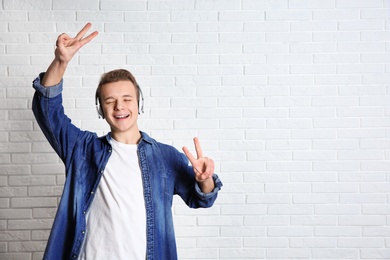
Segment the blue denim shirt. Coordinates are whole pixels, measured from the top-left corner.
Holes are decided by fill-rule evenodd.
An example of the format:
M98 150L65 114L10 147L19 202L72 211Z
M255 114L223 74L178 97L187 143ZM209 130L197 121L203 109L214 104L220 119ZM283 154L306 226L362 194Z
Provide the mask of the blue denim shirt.
M66 172L66 179L62 195L44 255L44 259L78 259L83 242L86 226L86 214L93 199L101 177L111 153L110 134L100 137L94 133L78 129L65 114L62 104L62 80L58 85L48 88L43 87L40 82L42 74L32 82L35 90L32 107L36 119L48 141L64 163ZM138 145L138 152L142 177L146 210L147 240L147 259L177 259L176 245L171 207L174 193L179 195L189 207L195 208L212 206L222 185L217 175L213 175L215 189L210 193L206 194L202 193L195 180L193 170L184 154L172 147L158 142L141 131L141 139Z

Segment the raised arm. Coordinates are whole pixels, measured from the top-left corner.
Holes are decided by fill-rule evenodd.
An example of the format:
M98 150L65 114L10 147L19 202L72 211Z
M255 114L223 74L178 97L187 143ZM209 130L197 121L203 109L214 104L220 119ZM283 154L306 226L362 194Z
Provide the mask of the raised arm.
M66 70L68 64L79 49L90 41L97 36L98 32L96 31L84 37L91 26L91 23L87 23L79 33L73 38L68 35L64 33L58 36L56 43L55 55L54 59L48 68L42 80L42 85L46 87L54 86L60 82L63 77Z

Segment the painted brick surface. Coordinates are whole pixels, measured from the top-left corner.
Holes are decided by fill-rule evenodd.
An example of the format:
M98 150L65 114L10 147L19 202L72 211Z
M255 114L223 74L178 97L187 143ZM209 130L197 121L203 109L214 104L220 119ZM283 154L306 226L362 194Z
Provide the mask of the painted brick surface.
M140 128L157 139L180 148L185 145L192 146L192 136L199 136L205 154L213 158L224 186L214 207L210 209L190 210L179 198L175 198L173 210L180 259L390 259L390 118L390 1L386 0L232 0L145 0L139 1L79 0L0 0L0 259L41 260L65 180L63 166L45 139L31 113L32 81L52 60L56 37L63 32L73 35L88 21L101 33L94 41L83 48L70 65L65 76L64 107L77 126L103 134L109 130L106 123L97 118L94 105L94 92L101 73L116 68L127 68L136 75L145 95L145 112L140 118Z

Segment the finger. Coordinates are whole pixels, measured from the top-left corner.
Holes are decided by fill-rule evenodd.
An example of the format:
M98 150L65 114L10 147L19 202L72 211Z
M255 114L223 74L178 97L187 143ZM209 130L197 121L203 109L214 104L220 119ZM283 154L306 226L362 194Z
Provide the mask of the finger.
M203 155L201 147L199 141L197 137L195 137L194 140L195 149L197 154L197 157L198 159L203 157Z
M57 48L60 44L61 44L67 39L69 39L69 36L65 33L60 34L57 38L56 43Z
M84 39L80 40L81 45L84 45L89 42L98 35L98 32L96 31L92 33L86 37Z
M87 23L77 34L75 38L77 40L81 40L90 28L92 25L91 23Z
M194 164L196 160L195 158L191 153L187 147L184 147L182 148L184 153L191 163L192 164Z

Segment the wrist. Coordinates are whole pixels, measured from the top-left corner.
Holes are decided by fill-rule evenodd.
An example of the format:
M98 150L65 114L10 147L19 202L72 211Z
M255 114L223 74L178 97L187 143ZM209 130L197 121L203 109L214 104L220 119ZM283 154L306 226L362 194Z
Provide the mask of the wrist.
M212 177L208 177L208 178L204 180L201 182L197 181L198 185L202 192L206 194L212 192L214 190L215 186L214 181Z
M48 87L53 86L59 83L62 79L67 67L68 63L55 58L50 65L45 74L41 82L43 86Z

